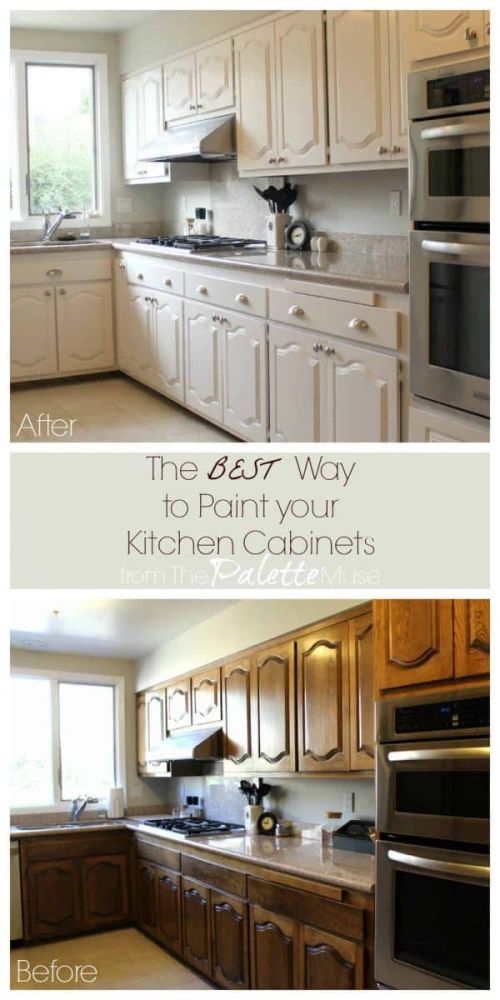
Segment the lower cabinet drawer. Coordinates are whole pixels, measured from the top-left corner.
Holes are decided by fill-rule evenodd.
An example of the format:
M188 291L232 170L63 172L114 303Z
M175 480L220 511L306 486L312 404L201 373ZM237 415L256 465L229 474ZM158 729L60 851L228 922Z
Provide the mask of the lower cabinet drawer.
M143 254L123 253L118 260L118 269L125 272L128 283L178 295L182 295L184 290L184 273L181 267L176 267L167 261L156 259Z
M232 280L216 277L209 273L194 272L188 269L185 276L185 296L214 306L219 306L259 316L266 316L267 308L267 292L265 287L238 280Z
M333 933L337 933L362 943L364 938L364 911L357 907L284 886L278 886L250 877L248 881L248 897L250 902L268 910L274 911L292 919L297 919L312 926Z
M181 866L182 874L209 884L215 888L235 896L246 897L246 876L240 872L192 857L182 854Z
M70 259L67 254L59 253L51 254L43 251L39 254L20 255L13 258L10 277L11 285L30 284L42 284L110 280L112 275L112 262L110 253L95 254L86 250L80 252L72 250Z
M374 346L397 349L399 345L399 313L395 310L336 300L298 293L271 289L269 293L270 298L269 313L271 320L294 325L307 330L312 330Z

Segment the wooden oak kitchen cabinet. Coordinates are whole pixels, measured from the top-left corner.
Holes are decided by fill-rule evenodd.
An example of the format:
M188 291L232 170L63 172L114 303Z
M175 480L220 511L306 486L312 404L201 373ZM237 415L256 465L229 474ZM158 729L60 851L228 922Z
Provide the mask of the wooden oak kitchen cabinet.
M298 771L325 772L349 769L349 634L347 622L316 631L299 639L297 651L297 706L298 728Z

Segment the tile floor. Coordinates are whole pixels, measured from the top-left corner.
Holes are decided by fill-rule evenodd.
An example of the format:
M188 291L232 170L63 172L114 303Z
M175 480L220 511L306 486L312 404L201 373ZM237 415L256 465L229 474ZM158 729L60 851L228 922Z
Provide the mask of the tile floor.
M171 442L235 442L235 438L153 391L122 374L115 374L105 378L83 378L78 380L41 383L11 387L11 442L18 443L48 441L55 443L152 441ZM71 434L60 436L46 431L46 427L42 425L42 433L35 435L24 420L24 429L19 430L27 413L34 424L40 414L48 414L54 420L74 421ZM60 424L53 427L58 431L64 428Z
M66 940L16 948L11 953L11 989L36 989L163 990L209 990L215 988L135 929L128 928ZM98 977L94 984L53 983L49 984L19 982L17 961L21 960L28 961L31 967L38 964L48 965L56 958L59 966L92 964L98 971Z

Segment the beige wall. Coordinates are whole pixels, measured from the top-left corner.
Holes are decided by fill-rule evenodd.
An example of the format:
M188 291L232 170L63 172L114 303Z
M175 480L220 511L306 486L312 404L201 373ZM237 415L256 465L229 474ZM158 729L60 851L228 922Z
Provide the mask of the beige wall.
M145 781L136 776L136 735L135 690L136 666L131 660L92 657L13 649L11 653L11 665L16 668L46 670L60 670L65 672L94 674L98 676L109 676L120 677L124 679L125 722L126 789L128 806L154 806L166 800L166 787L160 780ZM89 739L91 739L91 722L89 718Z
M360 600L289 600L249 600L241 601L161 646L138 663L136 682L138 690L193 669L223 657L229 656L251 646L359 604Z
M237 28L270 12L254 10L207 10L163 11L158 12L137 25L119 34L120 67L121 73L129 73L165 60L183 50L199 44L215 36Z

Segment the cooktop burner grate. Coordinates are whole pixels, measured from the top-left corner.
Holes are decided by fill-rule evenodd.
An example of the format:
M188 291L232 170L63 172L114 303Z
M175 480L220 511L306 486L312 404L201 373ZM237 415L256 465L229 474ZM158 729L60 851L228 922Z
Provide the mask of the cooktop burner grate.
M137 237L135 242L143 244L182 250L192 253L216 250L251 249L255 248L267 249L267 241L260 240L214 236L193 235L189 236L173 236Z
M144 824L150 826L187 837L220 834L226 834L232 832L243 832L244 827L238 824L198 818L163 818L165 819L147 820Z

